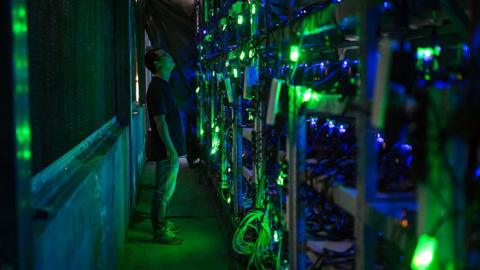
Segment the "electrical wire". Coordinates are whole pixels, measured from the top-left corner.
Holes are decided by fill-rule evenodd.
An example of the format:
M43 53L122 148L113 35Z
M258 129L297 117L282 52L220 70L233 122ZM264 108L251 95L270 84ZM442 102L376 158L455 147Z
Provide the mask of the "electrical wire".
M269 213L270 206L268 205L266 211L257 210L253 210L246 215L238 227L234 235L232 242L232 246L235 252L239 254L250 255L250 257L247 269L255 268L252 269L265 269L264 264L265 259L270 255L270 247L272 236L269 224ZM245 239L247 235L249 235L253 232L253 240L250 241Z

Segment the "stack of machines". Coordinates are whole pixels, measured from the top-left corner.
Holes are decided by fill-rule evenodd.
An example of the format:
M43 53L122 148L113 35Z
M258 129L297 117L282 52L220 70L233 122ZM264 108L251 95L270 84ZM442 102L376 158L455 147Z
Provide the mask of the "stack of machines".
M244 1L205 0L196 4L198 62L197 67L197 135L202 146L202 157L214 186L233 227L232 246L248 269L473 269L480 264L480 201L479 120L475 117L480 114L478 63L480 36L474 31L477 4L473 1L426 0L419 1L399 0L380 1L334 0L307 1L255 0Z

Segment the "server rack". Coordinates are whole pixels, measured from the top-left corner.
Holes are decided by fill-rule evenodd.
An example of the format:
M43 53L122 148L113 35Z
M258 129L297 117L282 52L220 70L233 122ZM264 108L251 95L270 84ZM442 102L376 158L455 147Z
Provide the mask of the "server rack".
M424 179L415 179L417 191L398 194L378 192L379 165L378 142L382 132L392 124L385 116L391 104L386 101L381 82L388 75L382 75L383 58L391 57L388 45L399 37L395 34L383 32L381 21L398 2L369 0L361 1L289 1L285 18L275 20L272 10L277 1L206 1L197 5L200 15L197 33L199 45L199 136L210 155L217 144L214 139L216 106L220 106L222 129L232 128L231 144L222 143L220 165L215 168L214 157L205 157L213 171L217 170L222 177L226 177L228 168L233 171L231 178L233 205L231 209L234 226L240 226L242 218L254 209L267 212L269 197L265 193L270 180L266 173L267 153L266 135L270 127L266 123L270 81L278 75L271 72L264 76L259 75L259 69L267 69L274 61L287 62L296 69L297 61L287 58L295 45L300 54L308 50L309 45L314 44L314 50L327 51L333 47L339 51L339 61L343 60L346 49L353 48L358 52L354 57L359 61L358 80L353 83L358 91L346 100L333 93L320 93L310 105L309 88L297 83L288 76L284 76L289 101L286 152L282 154L288 164L288 197L283 217L288 220L283 229L289 231L281 234L288 243L288 255L281 245L274 247L279 258L273 268L305 269L307 244L305 232L304 201L300 200L299 188L306 180L306 120L308 115L314 114L324 117L348 117L354 119L354 127L358 151L356 157L356 187L348 187L340 185L329 187L332 201L354 217L355 269L375 269L377 262L377 239L379 234L405 252L405 265L410 265L417 241L425 234L430 235L436 226L440 226L439 233L435 233L438 244L437 268L440 264L462 269L466 260L463 225L466 218L452 214L465 211L464 183L458 179L469 173L463 162L466 158L466 143L453 137L445 141L442 137L447 120L440 126L432 116L438 113L439 103L448 104L451 110L441 114L444 119L451 119L451 113L458 109L459 104L454 104L455 94L448 97L432 91L424 107L428 119L420 123L432 142L422 150L415 161L423 170L413 176ZM468 21L462 6L449 1L439 1L437 6L428 6L420 16L430 17L428 8L446 15L438 25L447 21L450 26L441 29L438 44L468 43ZM401 34L417 48L434 48L436 44L429 37L433 34L420 28ZM242 102L252 96L244 91L254 91L254 125L243 127ZM244 187L245 179L251 179L257 193L255 206L249 210L243 207L245 198ZM247 168L241 158L243 146L248 141L255 143L254 166ZM446 150L437 146L450 144L449 160L436 158ZM340 30L350 35L348 40L331 39ZM451 160L457 160L456 174L451 172ZM232 94L223 85L230 78ZM228 141L227 132L221 132L222 142ZM442 185L442 194L438 197L438 185ZM227 116L224 108L230 108L232 113ZM227 101L229 94L234 96L232 101ZM232 203L222 195L226 204ZM224 165L226 160L230 160L229 167ZM296 2L310 2L303 6ZM449 208L449 214L445 213L445 207ZM264 13L259 17L261 6ZM231 30L229 34L221 33Z

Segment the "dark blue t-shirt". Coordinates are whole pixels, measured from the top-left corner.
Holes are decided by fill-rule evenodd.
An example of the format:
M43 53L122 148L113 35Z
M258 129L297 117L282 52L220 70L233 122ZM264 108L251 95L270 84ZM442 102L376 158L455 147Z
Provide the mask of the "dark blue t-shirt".
M158 134L158 131L153 117L164 114L172 142L177 150L178 156L182 156L186 155L186 148L179 108L178 107L174 96L170 84L164 80L156 77L153 77L148 88L146 97L150 126L152 130L151 143L150 147L153 147L152 156L152 160L159 160L166 159L167 157L166 147Z

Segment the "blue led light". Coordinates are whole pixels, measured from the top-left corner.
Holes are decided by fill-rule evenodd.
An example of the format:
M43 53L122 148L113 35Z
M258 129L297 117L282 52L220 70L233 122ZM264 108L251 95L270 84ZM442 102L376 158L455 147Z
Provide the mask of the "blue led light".
M447 83L447 82L436 80L434 83L435 88L441 90L448 90L450 88L450 84ZM449 78L453 81L456 79L454 78Z
M328 125L329 129L331 129L335 128L335 125L333 121L328 121Z
M401 146L403 151L408 152L412 151L412 146L408 144L402 144L402 146Z
M347 68L348 66L348 61L346 60L344 60L342 64L343 69L344 68Z
M340 125L339 128L339 132L342 134L346 132L346 130L344 126L345 125Z
M382 144L384 143L384 139L382 137L380 133L377 133L377 140L376 138L377 143Z
M384 1L383 6L384 10L388 10L392 9L392 3L389 1Z
M411 167L413 160L413 155L412 157L411 155L407 157L406 161L406 165L409 169Z
M470 57L470 48L467 44L463 44L463 48L461 49L463 49L463 53L465 57Z
M480 178L480 167L478 167L477 169L476 167L475 176L476 178Z

